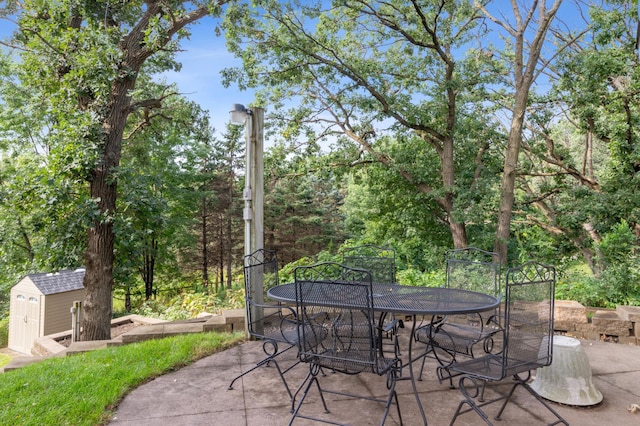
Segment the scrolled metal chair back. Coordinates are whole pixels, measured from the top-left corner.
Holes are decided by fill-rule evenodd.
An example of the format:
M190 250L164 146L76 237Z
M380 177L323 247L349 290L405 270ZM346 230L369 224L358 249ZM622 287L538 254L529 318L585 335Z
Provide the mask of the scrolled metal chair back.
M373 282L382 283L396 283L396 277L395 252L392 248L369 245L362 245L364 246L350 247L343 250L343 254L342 263L349 267L367 270L371 272Z

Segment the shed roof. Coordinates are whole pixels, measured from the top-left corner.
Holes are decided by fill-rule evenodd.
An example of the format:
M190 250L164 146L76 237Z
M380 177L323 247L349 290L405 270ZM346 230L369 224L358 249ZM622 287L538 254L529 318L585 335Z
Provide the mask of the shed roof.
M39 273L27 275L42 294L47 295L71 291L78 290L83 288L83 280L85 273L85 269L81 268L82 269L70 270L64 270L54 273Z

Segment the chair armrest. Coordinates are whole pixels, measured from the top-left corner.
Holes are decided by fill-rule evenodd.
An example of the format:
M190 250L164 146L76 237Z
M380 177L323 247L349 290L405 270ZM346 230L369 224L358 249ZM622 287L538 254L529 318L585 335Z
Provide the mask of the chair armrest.
M404 328L404 323L403 321L396 318L393 318L392 320L386 323L381 325L380 329L384 332L391 332L397 329L398 328Z

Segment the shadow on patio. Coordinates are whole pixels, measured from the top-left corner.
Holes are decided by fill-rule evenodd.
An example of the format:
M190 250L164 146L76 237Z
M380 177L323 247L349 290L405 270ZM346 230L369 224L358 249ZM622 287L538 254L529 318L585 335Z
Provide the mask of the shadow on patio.
M253 362L262 358L262 342L251 341L203 359L176 372L162 376L134 390L120 403L110 424L121 426L128 425L212 425L247 426L286 425L290 417L290 402L274 367L263 367L237 381L233 390L227 390L229 383L237 374L250 368ZM633 414L627 409L633 404L640 404L640 347L596 341L582 340L582 345L591 365L594 385L604 396L603 402L595 407L579 408L550 403L571 425L594 425L639 426L640 412ZM448 425L462 397L457 389L450 389L446 383L438 384L435 373L436 362L428 358L423 380L416 382L429 424L434 426ZM327 403L331 412L328 416L332 421L353 425L378 425L382 412L382 404L327 395ZM544 424L553 418L535 400L522 389L517 389L515 400L507 406L502 418L505 425L529 425ZM350 388L360 393L378 396L385 394L385 378L372 375L348 376L328 373L322 382L328 388ZM416 425L421 423L415 399L409 381L400 381L397 387L404 424ZM302 364L287 373L287 380L293 389L301 383L308 371L307 365ZM316 391L313 387L304 407L305 412L321 415L323 410ZM483 422L472 412L457 419L456 425L476 425ZM491 386L489 392L501 392L508 387L510 380L506 379L504 384ZM392 409L386 425L398 424L397 413ZM284 364L295 361L295 351L290 351ZM296 419L295 425L312 424L304 419ZM499 408L490 406L487 411L491 417Z

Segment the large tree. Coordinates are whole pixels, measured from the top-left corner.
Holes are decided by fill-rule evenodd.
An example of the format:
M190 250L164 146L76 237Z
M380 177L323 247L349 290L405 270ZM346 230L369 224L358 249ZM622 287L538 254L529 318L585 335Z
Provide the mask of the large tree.
M508 98L502 100L511 115L509 122L507 143L502 178L500 202L494 250L498 253L505 264L508 259L508 243L511 230L512 211L514 204L518 162L523 138L525 116L530 103L529 95L533 84L549 63L549 58L542 57L543 48L547 42L547 34L563 0L554 0L549 6L547 0L533 1L529 6L514 0L510 2L512 15L507 18L503 12L499 17L487 10L487 2L474 0L474 4L493 22L504 30L512 38L512 49L506 48L505 52L510 58L513 89Z
M247 85L263 89L260 98L274 105L273 122L281 125L283 136L294 140L308 135L312 143L327 139L356 145L350 162L355 166L362 164L364 159L381 163L411 185L413 189L434 204L440 220L447 225L454 245L460 248L469 245L464 214L460 214L456 199L459 189L472 190L482 172L485 155L492 142L481 125L465 125L460 132L460 122L474 120L479 124L487 114L479 100L494 74L491 57L475 48L475 40L482 36L478 12L469 2L434 0L424 2L410 1L354 1L305 4L305 2L260 1L259 9L237 3L227 16L226 28L230 49L243 59L244 69L228 70L227 77L243 87ZM401 162L379 141L390 134L412 146L412 153ZM474 164L477 172L465 180L457 180L460 164ZM285 100L294 100L295 107L289 109Z
M551 69L555 88L544 108L530 115L525 122L529 137L524 140L519 185L524 195L514 213L517 220L540 227L559 241L566 242L579 251L596 276L600 276L612 262L611 247L601 250L609 235L618 233L621 226L626 228L636 239L640 239L639 194L638 179L640 168L638 133L639 112L638 21L637 8L625 1L611 1L612 8L593 8L587 17L589 32L575 31L562 34L562 39L575 41Z
M140 73L159 71L176 66L172 58L178 47L177 41L186 36L188 25L211 13L216 13L223 1L191 1L157 0L118 2L103 0L67 0L45 2L26 0L16 9L13 2L3 3L3 16L17 16L17 29L11 46L20 51L21 69L20 82L33 96L33 101L48 114L52 126L51 149L53 166L62 174L88 183L93 215L87 234L84 314L83 327L85 340L109 339L110 335L111 305L114 258L114 221L116 210L118 171L126 126L134 128L155 117L154 112L163 106L163 98L145 98L135 91Z

